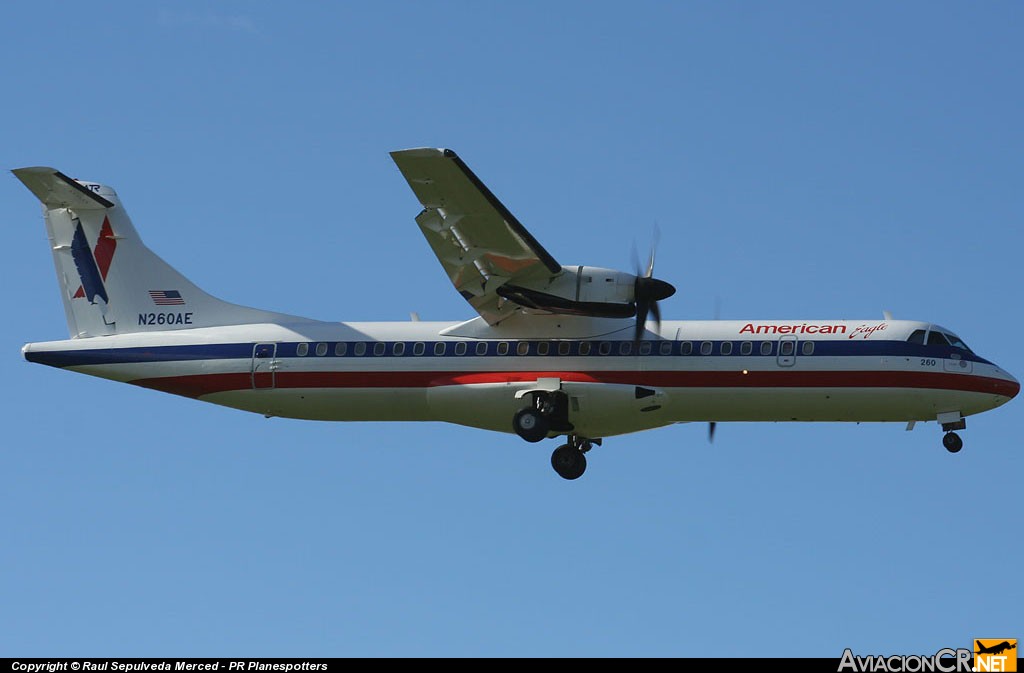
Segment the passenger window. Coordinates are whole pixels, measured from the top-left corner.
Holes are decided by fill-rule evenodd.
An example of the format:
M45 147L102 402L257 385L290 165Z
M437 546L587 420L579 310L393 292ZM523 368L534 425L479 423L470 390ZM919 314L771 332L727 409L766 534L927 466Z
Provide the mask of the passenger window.
M772 354L773 347L772 342L768 341L762 341L760 347L760 351L761 355L767 356Z
M517 342L516 350L516 354L520 356L526 356L529 352L529 342L523 341Z
M297 356L302 357L308 355L309 343L299 343L296 348L296 352Z
M416 342L413 347L413 356L420 356L424 355L425 351L425 344L422 342Z
M456 342L454 349L455 355L460 356L465 355L467 351L467 344L464 342Z
M948 346L949 344L944 334L940 332L934 330L929 333L927 341L927 345L933 345Z
M403 356L405 351L405 342L396 342L393 346L393 356Z
M571 343L566 341L558 342L558 356L569 356L571 349Z
M809 355L813 354L815 345L813 341L805 341L802 343L801 350L803 355Z
M335 356L339 356L340 357L345 355L347 351L347 346L346 342L340 342L335 345L334 352Z
M373 351L374 356L383 356L386 351L387 344L383 342L378 342L374 344Z
M649 355L652 350L652 345L649 341L641 342L639 349L639 355Z
M608 342L601 342L598 350L600 355L609 355L611 351L611 344Z
M632 352L632 343L628 341L620 342L619 349L619 355L630 355Z
M327 354L328 348L328 344L322 342L317 344L315 351L317 356L323 356Z
M709 341L705 341L701 343L700 350L701 355L711 355L713 348L713 343Z
M925 341L925 330L918 329L914 331L907 340L908 343L924 345Z
M579 343L579 355L586 356L590 354L592 349L592 343L585 341Z
M781 356L790 356L794 354L795 350L795 342L791 340L780 341L780 349L779 351Z
M503 356L508 354L509 350L509 342L499 342L497 348L497 354Z
M354 347L354 354L357 356L361 356L365 355L366 349L366 342L357 342Z
M476 344L475 351L477 356L483 356L487 354L488 346L488 342L479 342Z
M732 342L723 342L721 345L721 355L731 355L733 348Z
M669 341L664 341L659 344L659 353L662 355L669 355L671 354L673 342Z
M746 341L741 343L740 350L741 355L751 355L753 348L752 342Z
M537 355L544 356L549 355L550 344L547 342L541 342L537 344Z
M446 353L446 342L435 342L433 350L435 356L444 356Z
M693 350L692 342L687 341L681 342L680 353L682 355L691 355Z

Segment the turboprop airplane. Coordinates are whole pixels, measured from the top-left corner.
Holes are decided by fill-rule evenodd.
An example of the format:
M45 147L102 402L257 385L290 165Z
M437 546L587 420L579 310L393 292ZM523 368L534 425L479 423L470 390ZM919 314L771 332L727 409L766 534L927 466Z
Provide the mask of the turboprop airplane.
M144 245L113 188L69 177L52 168L32 167L12 171L40 199L70 334L69 340L29 343L22 350L27 360L274 417L340 421L440 421L516 434L528 442L565 437L550 459L556 473L567 480L583 475L588 451L609 437L685 422L756 421L907 422L938 421L946 450L960 452L967 416L996 408L1018 395L1019 382L1001 368L976 354L954 332L933 323L907 320L782 320L662 321L659 303L675 293L670 284L653 276L653 252L645 269L633 273L560 263L542 246L452 150L423 148L392 152L392 158L422 206L416 222L453 285L479 316L460 322L328 322L229 304L199 289Z

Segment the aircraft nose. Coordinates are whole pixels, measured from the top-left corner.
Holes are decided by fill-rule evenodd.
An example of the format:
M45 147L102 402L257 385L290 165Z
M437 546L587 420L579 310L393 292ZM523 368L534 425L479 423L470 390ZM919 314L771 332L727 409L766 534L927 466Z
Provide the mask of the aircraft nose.
M1014 397L1019 393L1020 389L1020 383L1013 376L1007 375L1009 379L1010 384L1012 385L1012 389L1009 393L1009 397L1012 399Z
M997 384L997 394L1007 397L1008 400L1013 398L1020 392L1020 384L1017 379L1003 370L1003 377Z

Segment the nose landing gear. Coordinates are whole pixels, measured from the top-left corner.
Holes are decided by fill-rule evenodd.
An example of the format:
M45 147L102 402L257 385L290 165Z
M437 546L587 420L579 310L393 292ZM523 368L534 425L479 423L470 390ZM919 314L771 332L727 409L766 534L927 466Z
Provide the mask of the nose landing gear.
M951 453L958 453L963 447L963 441L955 431L966 429L966 419L962 418L958 412L954 412L949 414L940 414L938 420L941 425L944 435L942 441L944 448Z
M951 453L957 453L963 448L963 441L956 432L950 431L943 435L942 444Z

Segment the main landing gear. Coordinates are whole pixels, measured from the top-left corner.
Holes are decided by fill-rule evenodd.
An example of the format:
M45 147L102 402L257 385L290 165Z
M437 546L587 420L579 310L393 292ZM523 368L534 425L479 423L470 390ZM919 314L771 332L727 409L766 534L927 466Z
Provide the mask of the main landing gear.
M569 442L555 449L551 457L551 464L558 475L567 480L573 480L579 478L585 472L587 464L585 455L592 447L594 442L600 443L600 440L591 440L573 435L569 435Z
M530 407L525 407L517 412L513 419L513 430L523 439L532 443L538 442L546 438L548 434L550 425L547 417L538 409Z
M546 438L551 432L560 433L572 432L573 427L568 421L568 397L564 392L556 391L534 391L530 392L531 404L519 410L513 418L513 430L523 439L532 443L538 442Z
M581 477L586 468L586 459L584 454L590 450L595 443L600 445L601 439L593 440L572 434L573 426L568 420L568 396L559 391L538 391L531 393L532 403L516 412L513 418L512 425L516 434L526 441L536 443L548 437L552 433L568 435L569 442L555 449L551 457L551 464L558 475L570 481Z

